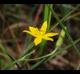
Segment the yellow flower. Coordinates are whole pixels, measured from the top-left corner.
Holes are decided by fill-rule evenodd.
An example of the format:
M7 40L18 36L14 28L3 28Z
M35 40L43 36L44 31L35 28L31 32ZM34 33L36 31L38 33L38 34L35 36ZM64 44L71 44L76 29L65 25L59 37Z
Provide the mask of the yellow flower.
M35 37L34 42L35 45L37 45L41 43L42 41L42 39L47 40L53 41L54 40L50 37L58 35L58 33L53 33L49 32L51 33L46 33L47 27L47 21L45 21L40 29L39 29L36 27L31 27L30 25L29 29L30 31L25 30L22 32L25 32Z

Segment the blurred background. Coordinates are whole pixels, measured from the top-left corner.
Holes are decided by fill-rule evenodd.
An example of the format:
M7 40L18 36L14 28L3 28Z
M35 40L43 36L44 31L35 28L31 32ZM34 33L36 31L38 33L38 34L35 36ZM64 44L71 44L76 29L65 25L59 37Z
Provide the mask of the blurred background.
M40 27L42 25L44 13L44 5L47 5L45 4L0 4L0 69L4 69L3 68L9 61L6 56L6 59L5 57L6 51L15 59L19 58L20 56L23 52L29 45L32 40L33 42L33 39L29 36L22 32L25 28L27 30L30 25ZM78 4L53 4L53 8L55 12L60 19L64 17L65 13L64 15L65 12L67 16L70 11L71 13L66 19L65 17L66 22L65 22L68 29L70 35L73 40L74 41L80 38L80 5ZM45 63L43 63L38 67L35 69L40 69L46 70L44 69L51 70L59 70L57 69L64 70L69 70L77 69L80 63L80 57L74 48L75 47L70 47L72 48L68 48L65 52L62 52L62 54L58 55L54 58ZM32 66L34 62L26 63L25 62L20 64L21 67L20 68L16 68L14 65L13 69L18 69L16 70L23 69L21 70L28 69ZM48 42L46 47L46 51L44 52L48 53L52 51L51 49L55 47L53 46L58 38L58 36L53 39L56 40L52 43L53 42ZM70 43L67 37L65 37L62 46L61 44L62 49L63 47L67 47L68 43L69 45ZM55 25L57 22L54 16L51 16L51 26L55 26ZM59 25L55 28L51 30L57 32L61 33L61 27ZM79 54L80 52L80 41L74 45L77 47ZM36 57L37 56L37 52L40 52L38 51L32 55L32 57ZM34 47L34 49L38 49L38 47Z

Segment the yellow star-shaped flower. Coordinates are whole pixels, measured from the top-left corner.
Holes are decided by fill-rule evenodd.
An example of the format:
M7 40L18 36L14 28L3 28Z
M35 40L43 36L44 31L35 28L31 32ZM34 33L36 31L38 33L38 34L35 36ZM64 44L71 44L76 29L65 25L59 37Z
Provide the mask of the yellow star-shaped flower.
M47 40L53 41L54 40L50 37L58 35L58 33L53 33L49 32L51 33L46 33L47 27L47 21L46 21L41 25L43 26L39 29L36 27L31 27L30 25L29 29L30 31L25 30L22 32L25 32L35 37L34 42L35 45L37 45L41 43L42 41L42 39Z

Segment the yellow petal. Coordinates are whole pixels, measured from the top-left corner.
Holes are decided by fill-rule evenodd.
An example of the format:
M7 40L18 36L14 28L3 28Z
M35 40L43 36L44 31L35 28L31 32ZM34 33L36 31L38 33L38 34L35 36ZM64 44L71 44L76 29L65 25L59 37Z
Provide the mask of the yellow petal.
M31 32L36 33L39 31L38 28L32 27L30 25L29 29Z
M42 37L40 36L36 38L35 37L34 43L36 46L41 43L42 39Z
M25 30L22 32L25 32L35 37L36 37L35 34L32 33L32 32Z
M47 29L47 21L45 21L42 25L41 29L39 30L43 32L43 34L45 34Z
M58 35L58 33L46 33L45 36L50 37Z
M30 27L29 28L30 31L25 30L22 32L25 32L35 37L37 37L39 35L39 31L38 28Z
M33 27L29 27L29 30L36 36L40 35L39 34L39 32L38 28Z
M46 40L54 41L52 38L45 36L42 38Z

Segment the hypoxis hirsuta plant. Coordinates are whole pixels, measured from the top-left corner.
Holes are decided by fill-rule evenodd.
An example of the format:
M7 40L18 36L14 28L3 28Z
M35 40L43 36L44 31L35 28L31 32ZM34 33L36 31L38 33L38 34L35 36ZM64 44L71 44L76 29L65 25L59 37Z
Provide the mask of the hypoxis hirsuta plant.
M58 33L51 33L53 32L46 33L48 27L47 26L47 21L44 21L40 29L36 28L38 27L34 27L30 26L29 29L29 31L27 30L22 31L25 32L33 36L34 38L35 36L34 43L36 46L41 43L44 38L44 40L48 40L52 41L54 40L50 37L58 35Z

